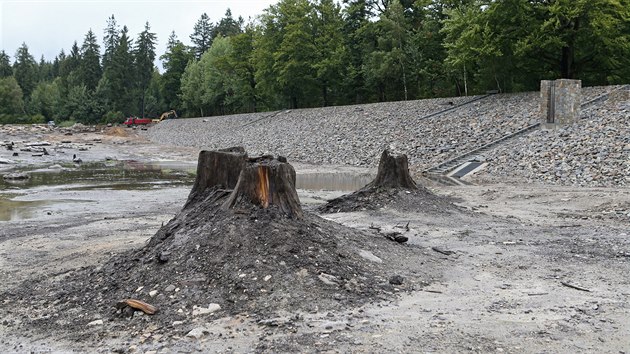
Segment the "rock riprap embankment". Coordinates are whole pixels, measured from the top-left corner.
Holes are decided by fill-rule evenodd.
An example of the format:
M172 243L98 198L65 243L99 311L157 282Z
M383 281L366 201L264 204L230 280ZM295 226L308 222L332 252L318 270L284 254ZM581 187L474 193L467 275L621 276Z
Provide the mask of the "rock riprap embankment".
M547 184L597 186L630 186L630 101L611 99L585 111L581 120L577 123L556 129L541 129L497 147L486 154L489 165L480 173L480 177L506 177L524 179L533 182L542 182Z
M411 170L421 171L540 121L539 114L540 96L538 92L502 94L485 97L461 97L322 108L292 110L202 118L167 120L148 130L145 134L154 142L179 146L191 146L209 150L241 145L253 154L275 153L288 157L290 161L295 161L319 164L345 164L359 166L376 166L380 152L386 147L392 147L397 151L408 154ZM583 89L582 102L587 102L609 91L615 87L593 87ZM605 103L596 103L589 108L596 114L605 113L596 110ZM446 113L429 116L453 107Z

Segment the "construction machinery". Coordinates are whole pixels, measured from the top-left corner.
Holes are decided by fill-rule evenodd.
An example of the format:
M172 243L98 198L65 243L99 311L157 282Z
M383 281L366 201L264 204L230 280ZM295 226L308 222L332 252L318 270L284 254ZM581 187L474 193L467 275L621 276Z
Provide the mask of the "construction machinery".
M152 122L154 123L158 123L166 119L177 118L178 118L177 114L175 110L171 110L166 112L165 112L159 117L161 118L153 119Z

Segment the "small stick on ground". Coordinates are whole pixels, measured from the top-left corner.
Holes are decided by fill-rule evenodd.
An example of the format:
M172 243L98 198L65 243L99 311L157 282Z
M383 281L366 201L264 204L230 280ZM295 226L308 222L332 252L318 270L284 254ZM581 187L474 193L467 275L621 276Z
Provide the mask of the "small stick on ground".
M379 233L381 232L381 228L373 225L372 223L369 227L369 229L371 229L375 230Z
M571 284L566 282L561 282L562 285L567 287L572 288L577 290L586 292L590 292L592 290L589 290L589 289L574 285Z
M436 252L440 253L444 255L451 255L455 253L454 251L446 250L444 250L440 248L436 247L432 247L431 249Z
M396 228L398 228L405 229L406 231L410 231L409 224L409 222L406 222L408 223L404 226L400 225L393 226Z

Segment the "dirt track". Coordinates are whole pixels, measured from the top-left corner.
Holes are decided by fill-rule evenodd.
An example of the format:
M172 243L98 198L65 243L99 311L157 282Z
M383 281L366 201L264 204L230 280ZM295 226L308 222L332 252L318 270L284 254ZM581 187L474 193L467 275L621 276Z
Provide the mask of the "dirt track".
M428 282L416 284L412 292L344 311L329 311L324 308L304 313L280 313L262 322L247 315L227 316L219 312L159 328L149 316L89 325L108 309L95 309L94 313L79 314L85 323L84 333L43 332L34 324L62 299L37 300L29 306L18 307L3 293L14 291L19 284L42 275L61 278L67 270L104 262L113 253L142 245L182 207L189 190L182 186L150 190L112 190L105 194L91 191L30 191L24 198L90 200L77 208L65 209L30 220L1 222L0 245L0 299L2 303L0 327L0 351L93 351L99 347L104 352L158 351L249 352L464 352L628 352L630 348L630 279L629 217L611 212L609 206L630 204L630 189L550 187L519 183L446 187L416 178L437 194L455 197L467 211L447 214L401 211L389 208L378 211L330 214L323 217L345 225L374 232L370 227L400 231L409 237L408 245L418 257L409 261L409 271L420 269L432 275ZM98 148L84 153L87 159L100 160L106 155L148 161L173 159L195 161L196 150L156 146L133 136L119 138L92 132L76 139L103 138ZM295 170L312 172L369 171L333 166L308 166L297 164ZM310 204L334 196L334 192L301 191L300 197L308 195Z

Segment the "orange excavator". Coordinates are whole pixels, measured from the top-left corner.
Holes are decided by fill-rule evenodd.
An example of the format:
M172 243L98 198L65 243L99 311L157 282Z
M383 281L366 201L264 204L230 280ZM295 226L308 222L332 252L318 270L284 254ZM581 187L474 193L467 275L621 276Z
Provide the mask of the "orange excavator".
M178 118L177 114L175 110L172 110L165 112L159 117L161 118L153 119L152 120L153 123L158 123L166 119L177 118Z

